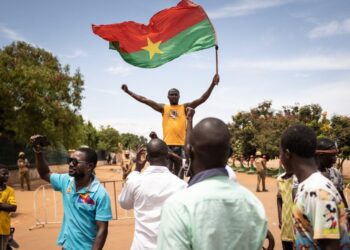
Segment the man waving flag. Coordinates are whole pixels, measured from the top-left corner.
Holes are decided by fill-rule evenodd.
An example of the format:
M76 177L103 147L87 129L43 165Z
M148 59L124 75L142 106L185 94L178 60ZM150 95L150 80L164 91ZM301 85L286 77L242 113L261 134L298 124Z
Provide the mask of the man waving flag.
M131 21L106 25L92 25L93 32L97 35L110 42L110 48L118 51L124 60L132 65L144 68L155 68L176 58L183 54L208 48L216 45L216 38L215 31L207 15L201 6L194 3L188 0L181 0L177 6L162 10L154 15L150 20L148 25L138 23Z

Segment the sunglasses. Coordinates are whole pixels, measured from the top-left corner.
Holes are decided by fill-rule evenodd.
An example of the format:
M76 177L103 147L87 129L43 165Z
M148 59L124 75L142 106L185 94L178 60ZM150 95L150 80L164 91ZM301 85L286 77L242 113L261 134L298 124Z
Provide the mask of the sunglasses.
M70 165L76 166L80 163L89 163L85 161L78 161L78 159L69 157L68 159L67 157L67 164Z

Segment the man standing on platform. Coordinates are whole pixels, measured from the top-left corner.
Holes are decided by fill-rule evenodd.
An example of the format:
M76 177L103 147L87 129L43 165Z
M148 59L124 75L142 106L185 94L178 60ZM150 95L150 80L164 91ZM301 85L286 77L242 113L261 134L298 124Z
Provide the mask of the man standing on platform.
M127 85L122 85L122 89L128 94L136 100L149 106L162 114L163 120L162 124L163 130L163 138L165 142L171 150L179 156L182 157L184 156L183 147L185 143L186 125L186 108L190 107L194 109L207 100L215 86L219 83L219 76L217 73L214 77L210 86L207 90L200 98L188 103L180 104L179 106L180 91L174 88L173 88L168 91L168 97L170 104L161 104L140 95L134 93L128 89ZM174 163L174 174L178 174L181 166Z
M189 172L191 176L188 188L180 191L168 198L163 205L157 246L158 250L177 249L209 250L218 249L261 249L267 232L267 221L263 205L251 192L237 182L230 180L229 175L225 167L231 152L230 132L226 124L221 120L214 118L206 118L197 124L191 132L189 125L188 130L186 149L190 161ZM188 121L191 126L191 118Z

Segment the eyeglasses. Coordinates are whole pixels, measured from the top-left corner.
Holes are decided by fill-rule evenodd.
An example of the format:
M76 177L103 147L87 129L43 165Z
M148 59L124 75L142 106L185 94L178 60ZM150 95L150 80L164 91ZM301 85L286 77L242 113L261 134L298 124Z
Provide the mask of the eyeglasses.
M69 157L67 160L67 164L70 165L76 166L80 163L89 163L85 161L79 161L78 159Z

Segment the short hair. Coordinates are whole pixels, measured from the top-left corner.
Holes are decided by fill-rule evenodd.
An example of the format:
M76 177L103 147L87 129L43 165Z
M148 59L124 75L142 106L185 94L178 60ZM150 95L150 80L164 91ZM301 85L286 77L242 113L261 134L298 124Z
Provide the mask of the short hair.
M150 140L150 141L147 145L147 153L150 158L155 158L164 156L168 156L168 149L169 151L167 144L162 140L158 138L157 138Z
M281 137L281 146L283 150L288 149L290 153L293 153L301 157L307 158L312 157L315 155L317 140L315 132L310 128L305 125L293 125L286 129L283 133Z
M85 147L81 147L83 148L80 148L77 150L84 153L86 158L84 159L89 163L93 163L95 167L96 166L98 157L97 158L97 153L93 149Z
M170 89L168 92L168 96L170 92L178 92L176 93L180 94L179 90L175 88Z
M326 138L321 138L317 140L317 150L328 150L337 149L337 147L334 141L330 139Z
M2 164L0 164L0 169L8 169L8 167L6 165Z

